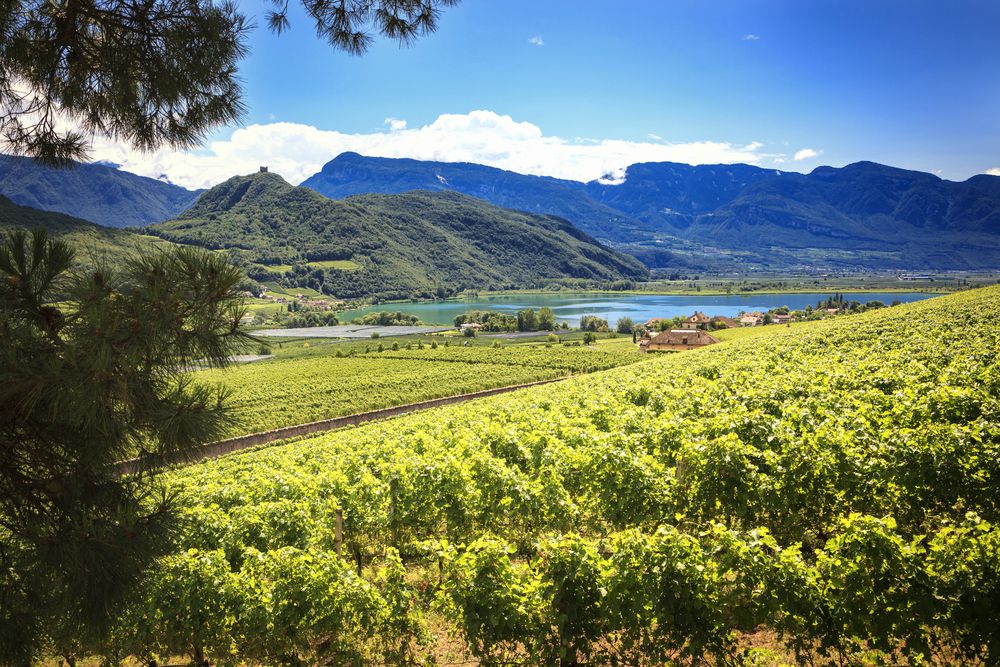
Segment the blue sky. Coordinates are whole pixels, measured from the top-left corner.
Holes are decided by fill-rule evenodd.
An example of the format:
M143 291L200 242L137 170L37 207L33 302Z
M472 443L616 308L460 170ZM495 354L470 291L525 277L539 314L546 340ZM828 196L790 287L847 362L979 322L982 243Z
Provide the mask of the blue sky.
M270 161L294 183L345 147L374 154L476 160L521 171L591 179L633 157L687 161L747 161L769 167L807 171L821 164L841 165L864 159L930 172L958 181L1000 166L1000 1L932 2L921 0L725 0L466 0L443 13L439 30L405 49L382 39L363 58L344 55L317 39L307 18L293 7L291 31L278 37L259 27L251 37L251 55L241 67L249 112L242 133L229 127L213 134L214 143L191 156L163 155L125 166L141 172L161 171L182 184L196 173L218 177L256 161ZM262 13L262 5L243 5L247 13ZM470 111L488 112L470 120Z

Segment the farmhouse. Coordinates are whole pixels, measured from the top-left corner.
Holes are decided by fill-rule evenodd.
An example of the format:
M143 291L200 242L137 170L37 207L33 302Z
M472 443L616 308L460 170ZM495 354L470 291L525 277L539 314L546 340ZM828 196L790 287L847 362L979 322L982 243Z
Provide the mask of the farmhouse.
M763 322L763 314L758 312L745 313L740 319L741 326L747 327L748 326L760 326Z
M708 316L701 312L696 311L692 316L682 321L682 326L688 329L695 329L707 326L711 320Z
M647 332L639 342L639 348L641 352L660 351L679 351L693 349L720 342L718 339L699 329L680 329L662 332L651 338Z

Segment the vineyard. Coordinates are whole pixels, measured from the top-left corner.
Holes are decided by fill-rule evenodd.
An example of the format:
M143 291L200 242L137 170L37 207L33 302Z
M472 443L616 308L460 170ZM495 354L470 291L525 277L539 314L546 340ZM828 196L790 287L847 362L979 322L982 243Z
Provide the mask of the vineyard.
M448 664L470 659L486 664L774 664L995 664L1000 658L1000 358L1000 288L988 288L894 308L795 327L550 385L361 427L178 470L166 479L187 510L174 552L151 573L102 652L112 660L180 656L221 664ZM517 375L535 357L564 349L530 349L519 365L496 361L511 350L437 348L373 354L387 368L437 359L475 382L490 373ZM295 397L279 392L265 364L245 368L236 395L267 385L256 400L278 413ZM358 368L343 366L330 380L334 395L371 386ZM580 369L568 348L565 369ZM337 509L343 509L342 540L338 539Z
M204 384L223 384L231 390L232 419L229 434L234 436L430 399L604 369L635 362L644 358L627 339L603 341L598 346L526 345L509 345L496 348L481 346L441 345L434 348L425 343L410 343L411 349L372 351L366 353L355 343L349 356L335 356L339 346L282 351L286 356L224 370L203 371L195 375Z

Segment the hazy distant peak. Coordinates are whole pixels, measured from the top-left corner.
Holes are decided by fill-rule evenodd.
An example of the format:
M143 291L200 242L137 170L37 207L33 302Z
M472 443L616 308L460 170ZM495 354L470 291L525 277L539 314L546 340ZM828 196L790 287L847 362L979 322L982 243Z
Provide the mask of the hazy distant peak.
M174 217L193 202L198 193L163 180L144 177L119 169L117 164L109 161L86 163L74 163L74 168L52 168L26 157L0 155L0 192L17 204L37 209L65 213L106 227L142 226Z

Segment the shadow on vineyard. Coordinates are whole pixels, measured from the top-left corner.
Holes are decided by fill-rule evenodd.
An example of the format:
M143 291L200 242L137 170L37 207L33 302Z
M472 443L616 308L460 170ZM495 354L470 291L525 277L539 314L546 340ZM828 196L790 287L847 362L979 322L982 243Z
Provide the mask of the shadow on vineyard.
M219 664L422 664L431 659L536 664L772 663L782 659L815 664L992 662L1000 650L1000 534L995 526L1000 475L999 287L806 326L455 407L422 413L175 471L168 481L187 507L173 555L162 560L139 590L108 644L89 648L110 658L191 655ZM333 516L344 510L343 556L338 556ZM747 640L762 633L771 638L764 647Z

